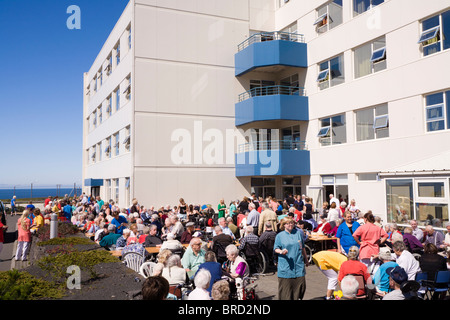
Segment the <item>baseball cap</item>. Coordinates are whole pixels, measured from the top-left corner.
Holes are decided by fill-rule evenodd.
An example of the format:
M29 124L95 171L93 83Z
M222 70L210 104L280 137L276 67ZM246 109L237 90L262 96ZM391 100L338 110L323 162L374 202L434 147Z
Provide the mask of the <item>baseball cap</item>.
M398 266L394 267L391 267L386 269L386 273L393 279L393 281L400 285L407 281L408 281L408 276L404 269L402 267Z

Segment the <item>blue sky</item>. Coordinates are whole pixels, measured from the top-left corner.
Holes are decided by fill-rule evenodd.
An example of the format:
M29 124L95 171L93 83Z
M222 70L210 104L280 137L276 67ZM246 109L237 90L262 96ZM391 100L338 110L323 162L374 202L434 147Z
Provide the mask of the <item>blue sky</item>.
M81 183L82 152L83 73L88 71L127 4L129 0L84 0L80 1L50 0L0 0L0 81L0 188L8 186L51 185L59 184L72 186ZM81 30L69 30L66 23L71 15L66 12L69 5L77 5L81 11Z

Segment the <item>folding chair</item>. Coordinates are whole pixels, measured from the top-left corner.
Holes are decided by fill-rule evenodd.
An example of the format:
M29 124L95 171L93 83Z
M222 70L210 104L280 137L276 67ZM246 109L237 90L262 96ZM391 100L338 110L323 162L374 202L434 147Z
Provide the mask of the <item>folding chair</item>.
M432 298L433 300L439 294L445 293L449 290L450 276L450 271L438 271L436 275L435 281L430 284L428 289L430 293L433 293Z

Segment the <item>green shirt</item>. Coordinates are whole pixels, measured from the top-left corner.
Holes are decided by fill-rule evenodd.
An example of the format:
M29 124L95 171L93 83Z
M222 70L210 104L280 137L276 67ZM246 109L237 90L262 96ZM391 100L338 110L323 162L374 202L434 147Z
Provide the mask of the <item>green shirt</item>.
M184 254L181 261L184 269L189 269L194 273L194 275L197 270L199 265L205 262L205 250L201 249L199 253L196 256L189 245Z
M221 205L223 204L219 204L218 207L218 218L225 217L225 212L226 206L225 204Z
M116 244L118 238L122 236L120 235L122 234L110 233L109 234L103 237L99 244L103 247L109 247Z

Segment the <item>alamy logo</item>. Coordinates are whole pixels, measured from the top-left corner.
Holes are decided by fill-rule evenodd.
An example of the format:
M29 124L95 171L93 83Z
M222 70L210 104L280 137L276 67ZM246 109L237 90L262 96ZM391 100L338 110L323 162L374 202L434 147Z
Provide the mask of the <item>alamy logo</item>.
M173 131L171 135L171 141L176 142L171 151L171 160L174 165L225 165L256 164L261 165L261 173L268 175L276 174L279 169L279 149L278 130L271 130L271 140L267 141L267 131L270 129L261 129L257 131L253 128L245 131L241 129L226 129L225 131L215 128L204 129L202 121L194 121L193 131L185 128L179 128Z
M72 265L67 268L66 274L67 273L71 275L68 278L66 283L67 287L69 290L76 289L80 290L81 288L81 271L79 267L80 266Z
M67 8L67 14L71 14L70 15L67 20L66 24L68 29L70 30L77 29L81 29L81 10L79 6L75 5L72 5Z

